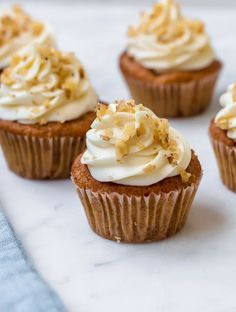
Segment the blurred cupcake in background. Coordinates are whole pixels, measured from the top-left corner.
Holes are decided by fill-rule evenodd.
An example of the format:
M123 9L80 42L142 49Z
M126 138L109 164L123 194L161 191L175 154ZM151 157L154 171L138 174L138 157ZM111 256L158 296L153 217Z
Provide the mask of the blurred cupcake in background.
M152 111L142 105L136 105L132 99L128 101L119 101L108 106L99 104L97 111L97 116L86 136L87 150L75 160L72 169L72 178L86 212L90 226L95 232L105 238L123 242L137 243L157 241L173 235L181 229L185 223L193 200L201 179L202 173L201 166L196 156L183 136L169 125L168 120L158 118Z
M53 45L54 43L53 34L51 29L48 25L38 21L34 20L23 11L20 6L13 6L11 10L2 13L0 17L0 71L9 65L12 55L20 50L30 43L37 43L42 44Z
M151 12L142 14L140 24L136 27L130 27L128 34L128 42L126 50L120 57L120 67L132 95L137 102L144 102L146 106L153 110L160 117L168 117L189 116L197 114L201 112L207 107L211 100L217 78L222 65L220 61L217 60L208 36L205 31L204 25L201 21L188 19L181 13L179 5L173 0L163 0L153 6Z
M9 67L4 70L1 76L0 99L0 140L4 154L10 169L16 173L24 177L37 179L48 178L64 178L70 175L71 164L75 158L84 148L84 137L96 115L94 111L97 103L97 96L82 65L73 53L64 53L49 47L36 44L32 44L13 57Z
M211 122L209 132L213 147L216 157L219 169L220 174L223 182L230 190L236 192L236 84L231 84L228 88L227 92L220 97L220 102L223 107L218 113L215 118Z

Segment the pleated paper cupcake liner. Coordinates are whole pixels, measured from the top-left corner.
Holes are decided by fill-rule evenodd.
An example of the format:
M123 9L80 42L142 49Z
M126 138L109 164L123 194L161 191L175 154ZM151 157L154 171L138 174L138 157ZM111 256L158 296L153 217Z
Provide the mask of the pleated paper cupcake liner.
M128 76L123 72L126 81L130 90L132 96L136 102L144 104L160 117L182 117L192 116L200 113L205 110L211 101L217 79L218 78L219 70L218 70L198 80L193 80L188 82L184 82L164 84L160 84L149 81L145 82L141 80L134 79Z
M236 192L236 146L232 146L232 147L228 146L225 144L212 138L211 139L216 158L221 178L224 184L231 190L235 192Z
M35 137L24 135L17 135L1 130L0 133L0 141L3 152L10 170L23 177L31 179L49 179L68 178L70 175L71 166L76 156L84 150L85 146L85 139L80 137L59 137L51 138Z
M199 184L199 183L181 189L167 193L156 194L152 193L147 196L128 196L124 194L95 192L89 189L77 188L78 193L83 205L90 225L93 231L102 237L119 242L136 243L152 242L164 239L175 234L182 229L185 223L193 200Z

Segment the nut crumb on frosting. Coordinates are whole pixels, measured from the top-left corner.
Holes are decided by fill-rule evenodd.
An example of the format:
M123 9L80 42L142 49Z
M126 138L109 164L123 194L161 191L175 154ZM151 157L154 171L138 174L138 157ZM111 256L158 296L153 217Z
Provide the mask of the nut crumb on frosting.
M134 100L130 100L124 101L126 100L120 100L122 101L117 101L116 112L123 112L132 113L136 110L134 108L135 106L135 102Z
M122 137L116 141L115 148L117 160L120 160L128 154L130 145L135 142L135 145L141 149L145 148L142 142L142 136L146 135L147 127L146 127L148 123L148 129L150 129L153 136L153 140L155 145L154 147L159 146L166 150L170 150L171 154L168 159L169 162L174 165L178 158L179 153L176 141L170 137L169 132L169 123L167 119L160 119L149 110L148 110L141 104L136 105L134 100L126 100L116 101L116 108L115 112L112 112L107 105L102 104L98 104L97 111L97 116L98 120L100 120L107 115L112 115L116 116L116 121L118 121L118 115L115 113L129 113L134 114L138 112L146 112L144 121L140 123L137 128L134 123L128 123L123 126L122 131ZM103 130L102 139L108 142L112 136L112 133L105 133Z
M156 170L156 166L151 164L147 165L146 167L144 167L143 171L146 173L151 173L155 171Z
M108 106L104 104L100 103L99 104L98 102L96 111L97 117L98 119L102 118L108 111Z
M180 175L183 183L187 183L189 180L191 176L191 173L186 172L186 170L182 169L180 169L179 172Z
M225 131L228 138L234 141L236 141L236 127L235 123L236 113L236 83L234 83L229 85L226 92L221 95L220 99L220 103L222 107L222 108L216 115L214 120L217 127Z
M128 34L129 37L135 37L139 35L155 34L160 42L167 43L177 39L182 36L186 28L190 29L193 33L200 34L205 32L204 24L198 20L191 20L186 18L181 14L180 7L174 0L167 0L165 1L159 2L154 5L151 12L147 13L143 12L141 15L141 20L140 24L136 27L132 26L129 27ZM177 16L174 17L169 14L164 13L169 11L172 5L175 5L177 12ZM162 22L161 27L156 21L163 13L165 18Z
M20 6L16 5L14 5L11 12L4 14L0 17L0 47L17 37L26 32L31 32L33 36L38 36L43 31L44 27L43 23L38 22L33 20L24 12Z
M203 24L200 20L186 17L181 11L180 7L175 0L161 0L152 7L151 12L143 13L138 24L129 28L127 41L127 45L125 53L122 57L130 57L139 63L146 69L150 70L158 74L170 72L174 70L185 71L200 70L206 68L212 64L216 57L208 35ZM122 67L124 67L125 62Z
M15 54L10 59L9 66L4 69L0 78L1 84L0 92L1 94L1 112L3 119L10 120L16 120L21 123L35 124L38 123L42 124L44 119L48 122L59 122L63 123L80 117L88 112L94 111L98 99L95 91L81 63L74 53L60 51L46 43L41 44L34 39L31 43L17 50ZM13 111L15 106L20 108L17 114Z
M81 159L82 164L87 164L93 177L97 180L103 182L111 182L120 184L142 186L155 184L168 177L179 176L185 181L189 178L189 174L183 170L187 168L191 160L191 150L189 144L179 132L170 126L168 120L159 118L148 108L140 104L136 105L134 100L120 100L112 103L108 105L98 104L97 117L92 124L90 129L87 134L86 139L88 148L84 153ZM93 155L98 156L94 162ZM89 161L85 160L88 156Z
M78 82L85 78L80 78L80 74L82 67L82 65L73 53L64 53L51 47L44 45L34 44L26 51L13 56L9 67L4 70L1 76L1 82L5 85L16 90L23 89L29 89L31 94L37 93L39 85L41 85L42 91L54 93L57 90L62 90L68 100L73 100L77 98L81 95L81 88ZM33 54L38 63L38 72L30 79L24 79L33 61L32 59ZM45 78L45 72L42 77L42 73L46 68L50 68L50 72L51 76ZM44 103L45 107L49 107L53 97L52 94ZM83 68L83 77L86 77ZM44 76L45 82L42 79Z
M110 141L110 137L109 137L105 135L100 135L101 139L105 141Z
M128 146L127 142L126 142L122 140L117 140L115 145L115 149L117 160L121 160L122 158L128 154Z
M229 127L229 120L227 119L218 119L220 120L216 120L216 125L223 130L227 130Z
M167 157L168 162L174 166L178 165L177 164L177 163L173 154L172 152L169 156L168 154Z

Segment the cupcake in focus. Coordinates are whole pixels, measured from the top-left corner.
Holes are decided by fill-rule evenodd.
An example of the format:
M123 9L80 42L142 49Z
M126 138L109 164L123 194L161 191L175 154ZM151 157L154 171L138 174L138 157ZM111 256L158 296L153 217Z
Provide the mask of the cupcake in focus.
M212 121L209 130L211 140L216 157L222 181L232 191L236 192L236 84L231 84L228 88L227 92L220 97L220 102L223 107Z
M53 178L64 178L69 176L72 162L75 158L84 148L84 137L96 115L95 110L97 102L97 96L82 65L73 53L64 53L49 47L36 44L32 44L13 57L9 67L4 70L1 76L0 97L0 142L9 167L13 171L21 176L34 179Z
M205 31L204 24L197 20L191 20L187 18L181 13L179 5L173 0L163 0L156 4L152 9L150 13L144 13L141 18L140 24L136 27L130 27L128 34L128 42L126 50L120 57L120 68L127 83L133 98L138 102L144 102L146 106L153 110L160 117L168 117L189 116L197 114L201 112L207 107L211 100L217 78L222 65L217 59L212 47L208 36Z
M28 44L33 43L43 44L50 45L54 45L53 33L51 29L48 25L38 21L34 20L29 16L18 6L13 6L11 10L2 13L0 17L0 72L9 65L12 56L23 48L25 48Z
M72 178L86 212L87 217L92 230L102 237L120 242L141 243L162 240L178 232L184 225L200 182L202 173L200 164L197 157L183 136L169 125L168 120L158 118L152 111L142 105L135 105L134 100L114 102L108 106L100 104L97 109L97 116L86 136L87 150L76 159L72 167Z

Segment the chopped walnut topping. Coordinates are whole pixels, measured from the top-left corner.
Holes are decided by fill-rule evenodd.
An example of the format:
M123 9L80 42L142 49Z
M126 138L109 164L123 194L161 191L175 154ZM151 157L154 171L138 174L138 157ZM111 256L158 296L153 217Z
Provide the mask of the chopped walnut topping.
M156 166L154 165L149 164L149 165L144 168L143 171L146 173L152 173L156 170Z
M173 0L167 0L164 2L160 2L154 5L150 13L143 13L141 16L141 20L140 24L136 27L130 26L128 32L128 36L133 37L137 36L141 34L155 34L158 40L163 43L168 43L181 37L186 31L188 29L194 33L200 34L205 32L204 25L201 21L197 20L192 20L185 18L182 14L180 10L180 6ZM171 13L172 7L175 7L177 13L174 19ZM160 23L157 22L160 17Z
M116 156L117 160L119 160L124 157L124 156L128 154L128 147L127 143L121 140L117 140L116 144L115 145Z
M191 29L192 30L196 33L197 33L201 34L205 32L205 27L203 23L201 21L197 20L188 20L188 24Z
M104 104L100 103L98 103L96 112L97 112L96 114L98 119L101 119L108 111L108 106Z
M121 112L134 113L135 111L135 102L134 100L130 100L126 101L124 100L122 100L117 102L116 112Z
M15 38L19 36L23 33L28 32L32 33L33 36L37 36L40 35L44 28L44 26L41 22L34 21L22 10L20 6L15 5L14 7L13 5L12 11L7 14L1 16L0 19L0 46L2 46Z
M101 139L105 141L110 141L110 137L104 135L100 135Z
M21 85L21 89L27 89L31 92L36 92L37 88L41 85L41 90L54 93L53 92L57 90L62 90L68 100L73 100L81 96L81 83L82 77L79 76L81 71L85 80L86 76L82 65L73 53L64 53L48 46L34 44L23 52L13 56L9 67L5 69L1 77L1 82L10 87L14 87L14 84L17 84L17 90ZM37 64L38 71L31 80L26 80L25 76L34 64L34 60ZM45 77L45 67L51 69ZM22 64L22 67L17 65ZM44 104L48 106L48 103Z
M154 141L158 144L159 144L166 149L168 148L169 144L169 124L167 119L160 119L158 120L152 120L153 134Z
M179 170L179 173L181 177L183 183L187 183L189 180L191 176L191 173L186 172L186 170L182 169L183 170Z
M124 126L122 139L125 141L128 141L131 137L132 136L134 135L135 129L134 124L127 124Z
M103 140L108 141L112 138L113 134L113 132L112 128L108 128L102 131L102 133L101 138L102 136Z
M143 124L140 124L138 129L137 127L136 134L137 132L137 137L139 137L145 134L145 128Z
M13 77L12 79L10 75L11 74L11 70L8 66L8 68L6 68L1 76L1 82L6 85L10 85L14 83Z
M177 164L176 158L174 154L172 152L168 157L167 155L167 159L169 163L170 164L174 166L178 165Z
M216 121L216 125L220 128L224 130L227 130L229 126L229 120L227 119L220 119Z
M112 119L114 125L120 129L121 133L120 139L115 143L116 157L119 162L123 157L127 155L131 146L138 147L138 150L142 151L145 147L142 141L144 136L150 135L154 138L152 144L157 152L161 149L168 150L172 155L167 159L171 164L175 165L179 155L179 151L176 140L169 136L169 124L167 119L161 119L141 104L137 105L136 106L134 100L123 101L125 100L115 102L115 112L108 106L101 104L98 106L97 115L98 119L107 114L113 114L114 120ZM127 112L134 115L130 119L130 121L125 124L122 123L122 116L117 113ZM109 133L102 130L102 139L108 141L113 135L113 133ZM136 119L135 115L137 112L143 114L138 114ZM110 129L106 129L107 132Z
M178 158L179 152L178 147L176 141L170 138L169 133L169 124L167 119L156 119L158 120L154 122L153 127L154 127L153 134L154 142L158 145L160 145L163 149L167 150L168 148L172 153L171 161L173 165L174 164Z

